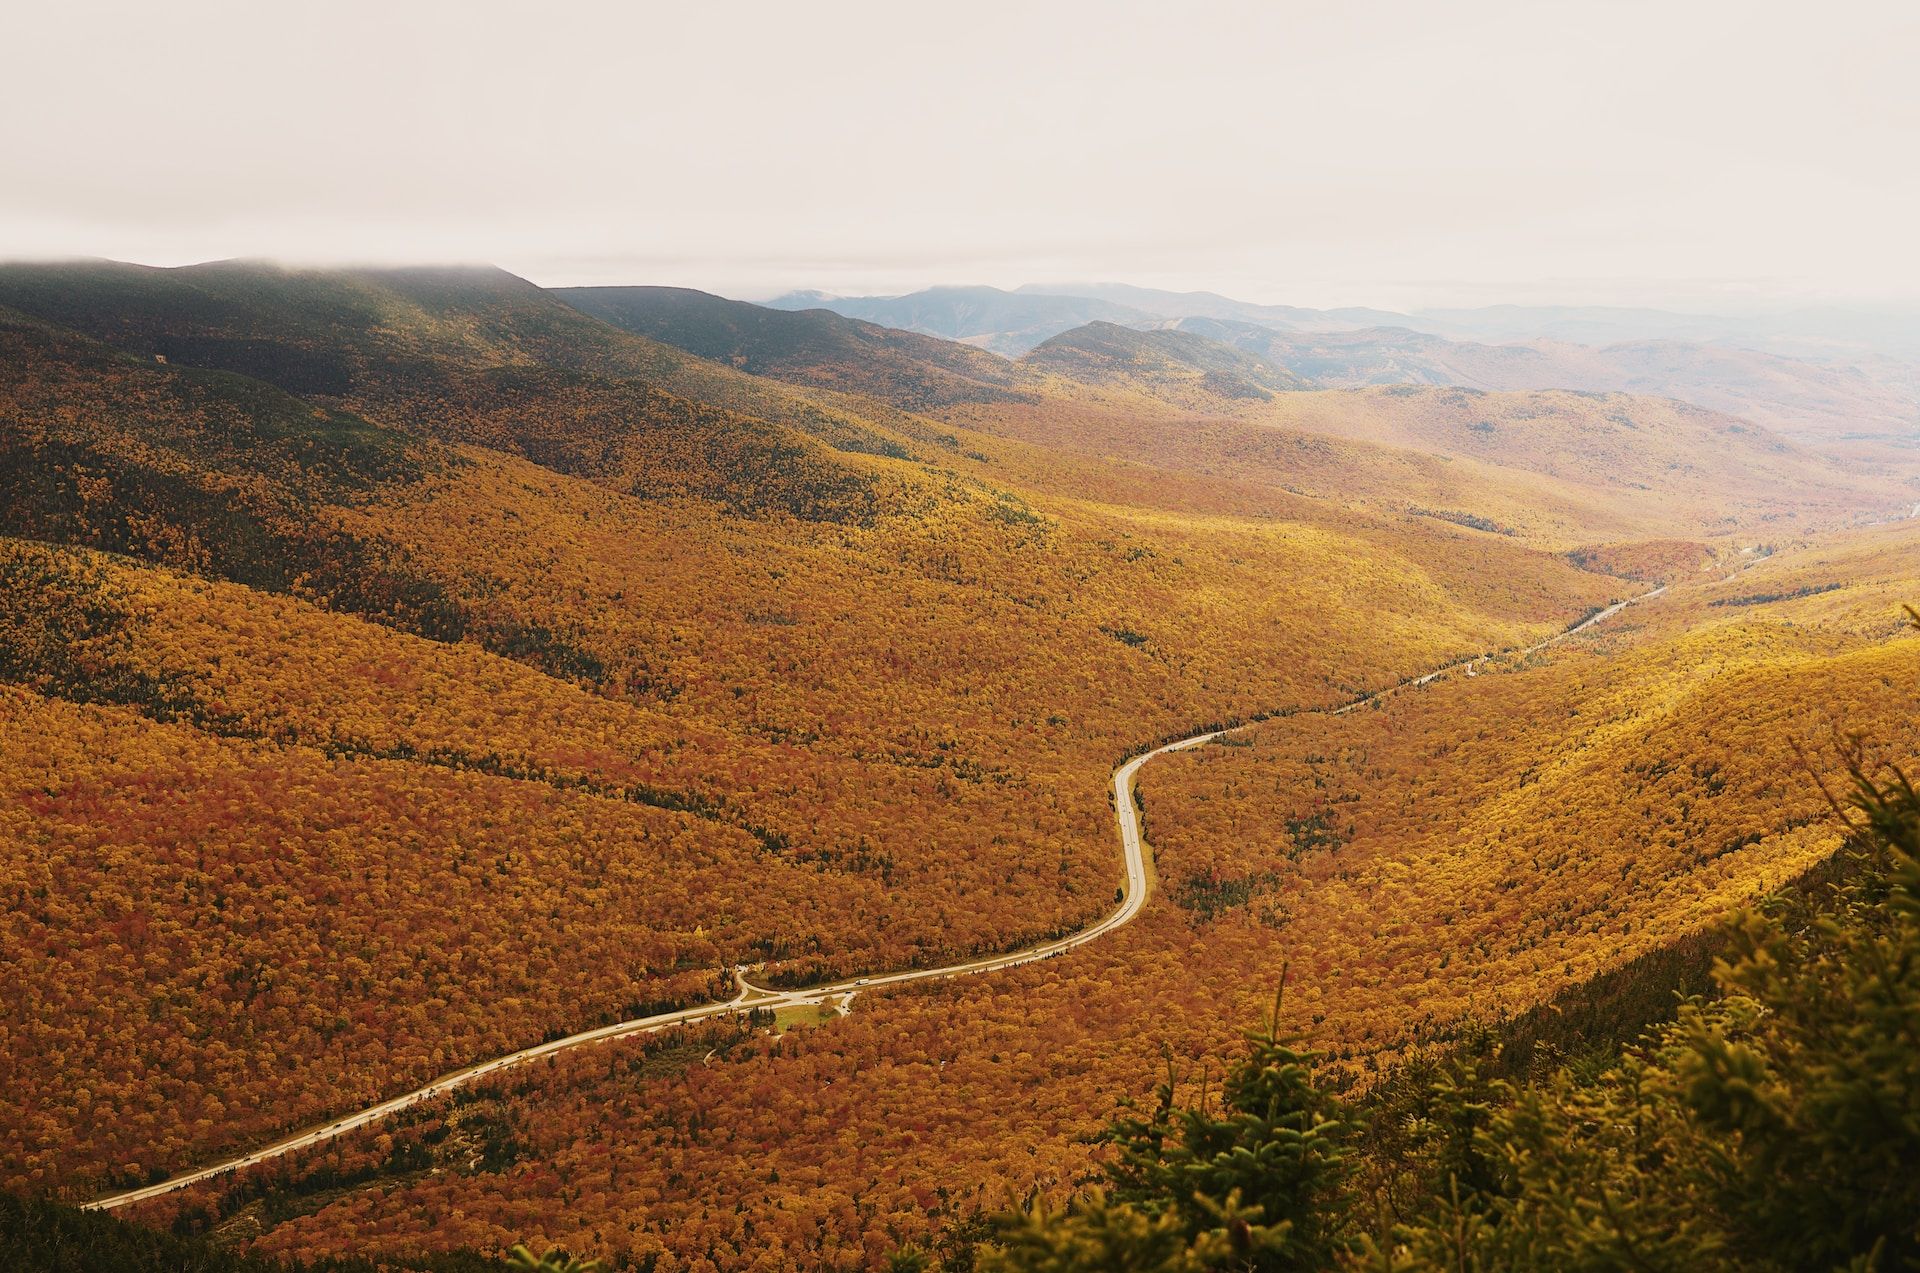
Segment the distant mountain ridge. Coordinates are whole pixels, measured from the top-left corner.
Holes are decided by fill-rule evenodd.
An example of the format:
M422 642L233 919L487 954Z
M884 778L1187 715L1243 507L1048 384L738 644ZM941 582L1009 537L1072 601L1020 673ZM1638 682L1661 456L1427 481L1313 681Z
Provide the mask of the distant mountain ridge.
M1216 318L1256 323L1285 330L1331 331L1388 325L1407 325L1408 316L1390 311L1359 307L1324 310L1247 302L1210 292L1176 292L1115 283L1059 285L1024 285L1016 290L1020 294L1055 296L1079 296L1104 300L1167 318Z
M1015 358L1030 357L1065 335L1080 332L1072 347L1056 346L1029 365L1097 384L1112 381L1120 337L1086 330L1089 324L1179 331L1251 354L1261 368L1225 397L1312 387L1344 388L1401 383L1499 390L1559 389L1661 396L1746 417L1804 443L1839 444L1857 466L1883 465L1891 448L1920 448L1920 317L1833 310L1767 318L1732 318L1615 307L1496 306L1401 313L1358 307L1323 310L1242 301L1212 292L1176 292L1116 283L1026 284L1010 292L988 287L937 287L901 296L840 297L799 291L769 302L774 308L821 310L973 345ZM1139 369L1168 388L1164 356L1221 369L1232 358L1188 343L1178 351L1131 346L1155 366Z
M1037 295L980 286L976 287L935 287L903 296L828 297L816 292L790 293L765 303L772 309L829 309L844 316L966 343L1012 357L1025 353L1052 336L1097 320L1144 327L1161 315L1095 297Z
M1871 456L1820 456L1846 460L1845 471L1767 436L1772 429L1701 427L1699 414L1657 401L1644 386L1615 400L1627 370L1583 364L1598 352L1566 345L1564 367L1532 346L1478 346L1397 328L1305 333L1231 319L1094 320L1053 335L1017 359L934 336L887 327L822 308L780 311L677 287L560 289L550 294L611 325L747 373L887 404L939 427L961 425L1047 447L1213 474L1228 455L1238 476L1293 495L1424 490L1408 507L1471 512L1473 521L1546 530L1547 525L1514 500L1502 467L1550 475L1569 502L1546 533L1569 536L1601 505L1643 500L1613 489L1620 475L1632 472L1635 492L1675 494L1692 507L1717 490L1751 514L1797 483L1794 501L1848 502L1838 488L1870 474ZM992 291L989 301L1032 304L1053 298ZM1389 387L1383 396L1354 397L1336 391L1377 387ZM1183 304L1187 298L1166 293L1153 304ZM1418 456L1444 456L1448 474ZM1487 401L1481 386L1512 391Z
M1398 327L1323 333L1282 332L1256 324L1205 318L1176 319L1173 328L1237 347L1322 387L1350 388L1394 384L1447 385L1497 391L1561 389L1589 393L1630 393L1667 397L1743 417L1802 442L1824 444L1920 436L1920 403L1858 370L1746 349L1675 340L1645 340L1594 346L1544 339L1496 344L1461 341Z
M622 329L749 372L825 389L868 394L906 410L922 410L964 401L997 402L1018 391L1025 377L1015 364L976 347L845 316L822 307L788 311L764 307L683 288L628 286L554 289L551 294L582 311Z
M1167 328L1140 330L1107 322L1094 322L1049 339L1026 355L1021 362L1083 383L1101 385L1130 384L1182 405L1200 406L1205 398L1266 401L1276 393L1312 387L1307 380L1236 347L1186 331Z
M1724 315L1617 306L1517 305L1424 308L1401 312L1368 307L1313 308L1250 302L1211 292L1178 292L1113 282L1025 284L1010 291L990 287L940 286L902 295L848 297L815 290L789 292L763 304L778 309L827 308L850 316L973 343L1016 355L1075 323L1039 335L1039 329L1078 311L1082 322L1099 319L1136 325L1151 319L1207 318L1255 323L1281 330L1327 332L1392 326L1457 340L1496 344L1542 340L1601 345L1656 340L1732 345L1791 357L1885 356L1920 361L1920 310L1898 307L1810 307L1774 314ZM1099 311L1062 304L1075 301L1107 307ZM1030 322L1007 324L1008 315L1031 317Z
M1147 328L1170 319L1201 317L1256 323L1284 330L1333 331L1411 322L1406 315L1361 307L1327 311L1246 302L1208 292L1179 293L1123 284L1025 285L1011 291L985 286L940 286L898 296L839 296L816 290L790 292L763 303L765 307L782 310L824 309L849 317L975 345L1012 357L1023 355L1054 336L1093 321Z

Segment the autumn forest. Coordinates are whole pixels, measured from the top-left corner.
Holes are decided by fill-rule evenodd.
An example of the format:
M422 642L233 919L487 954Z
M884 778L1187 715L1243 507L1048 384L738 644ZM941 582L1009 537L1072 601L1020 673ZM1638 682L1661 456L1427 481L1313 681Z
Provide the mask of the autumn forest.
M24 1206L95 1203L212 1261L361 1260L396 1268L484 1267L517 1242L643 1270L1106 1267L1046 1261L1124 1211L1059 1211L1145 1143L1102 1133L1172 1071L1225 1074L1241 1033L1261 1023L1316 1055L1315 1090L1391 1106L1412 1076L1490 1047L1520 1072L1628 1045L1706 979L1727 916L1831 874L1849 834L1823 793L1920 758L1920 644L1901 607L1920 598L1920 459L1909 423L1846 429L1788 394L1765 425L1712 404L1682 369L1648 388L1353 381L1208 328L1089 322L1015 354L813 308L765 308L673 288L544 289L497 269L303 269L237 261L169 270L95 262L0 266L0 940L8 992L0 1009L0 1184ZM1174 1241L1184 1268L1304 1268L1367 1259L1360 1244L1238 1264L1149 1206L1131 1242ZM604 1026L691 1016L472 1076L464 1069ZM1122 761L1197 735L1121 780ZM1373 1253L1429 1268L1413 1239Z

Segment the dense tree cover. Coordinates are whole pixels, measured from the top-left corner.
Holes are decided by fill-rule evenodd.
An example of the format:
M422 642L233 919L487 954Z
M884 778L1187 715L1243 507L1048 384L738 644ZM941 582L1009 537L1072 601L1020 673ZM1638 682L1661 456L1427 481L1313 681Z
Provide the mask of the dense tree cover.
M0 1193L0 1267L11 1273L504 1273L541 1266L509 1262L471 1252L440 1252L410 1257L383 1257L379 1262L349 1255L292 1263L266 1256L241 1253L206 1239L157 1230L99 1212L83 1211L73 1205Z
M1038 378L1016 363L979 348L845 317L827 310L787 311L727 299L690 289L667 287L577 287L556 289L551 293L578 309L623 329L751 373L828 390L859 393L909 411L922 411L964 401L1005 402L1036 391Z
M1014 1187L1052 1199L1103 1161L1097 1112L1133 1095L1163 1042L1182 1066L1197 1069L1263 1004L1255 978L1295 966L1282 1024L1330 1054L1322 1075L1352 1085L1552 996L1582 1021L1588 978L1641 951L1657 953L1832 850L1837 838L1815 820L1824 807L1789 745L1800 736L1820 766L1832 703L1858 703L1848 722L1882 738L1889 755L1920 756L1907 711L1920 643L1893 627L1895 588L1910 575L1912 529L1887 528L1767 560L1738 579L1632 613L1525 668L1488 667L1335 719L1295 714L1254 730L1256 745L1209 748L1155 762L1140 781L1164 893L1134 925L1067 958L983 979L859 999L852 1017L635 1088L610 1062L578 1057L506 1093L540 1163L455 1179L395 1182L277 1227L260 1240L272 1250L322 1252L347 1228L380 1249L403 1250L434 1237L483 1244L514 1228L593 1250L661 1253L661 1268L739 1268L797 1262L864 1268L904 1241L933 1246ZM1387 758L1423 739L1439 768L1419 798L1442 812L1431 832L1398 794L1409 773L1298 760L1347 730ZM1711 596L1838 569L1857 587L1744 611L1736 625ZM1465 841L1479 804L1553 840ZM1299 764L1299 785L1266 783L1226 800L1220 766L1257 773ZM1359 796L1316 823L1314 799L1338 780ZM1685 763L1695 753L1723 756L1722 795ZM1174 904L1211 870L1213 910ZM1496 882L1510 872L1542 900L1536 915ZM1757 842L1721 854L1727 838L1770 827ZM1618 1013L1668 998L1656 984ZM1377 810L1381 832L1343 838ZM1571 802L1582 817L1551 818L1553 802ZM1173 792L1206 811L1187 818Z
M1168 470L1195 470L1261 484L1268 493L1307 490L1345 500L1361 495L1414 512L1576 544L1638 531L1700 534L1827 521L1851 510L1891 511L1911 497L1889 477L1915 471L1910 457L1877 454L1871 467L1807 453L1744 420L1659 400L1620 394L1542 392L1493 394L1408 384L1356 393L1301 393L1299 379L1234 347L1177 330L1137 331L1098 321L1051 339L1017 361L914 333L879 328L823 310L786 313L671 288L587 288L562 291L569 302L625 328L708 357L798 385L844 389L955 423L1049 443L1047 483L1059 483L1062 451L1124 454ZM1427 454L1417 457L1378 446L1383 440ZM1538 351L1506 351L1524 360Z
M783 930L805 934L834 901L818 873L771 861L747 833L674 812L475 773L227 739L0 688L0 725L8 745L0 836L11 848L0 875L9 963L17 979L1 1014L10 1132L3 1162L10 1181L38 1184L133 1179L381 1095L469 1061L664 1003L704 1000L727 987L718 966Z
M418 479L449 457L348 415L319 409L242 377L135 363L96 344L0 312L0 512L0 533L95 546L231 578L258 588L301 593L412 631L455 639L466 630L466 618L440 587L418 576L392 541L352 534L339 520L343 506Z
M108 547L204 576L198 579L9 542L1 556L22 585L5 637L7 747L9 882L24 904L8 921L43 990L17 1001L6 1062L23 1090L6 1179L72 1189L174 1168L473 1059L653 1005L706 997L722 964L769 959L773 981L925 964L1066 932L1111 906L1116 878L1103 772L1132 743L1186 723L1346 692L1345 666L1408 668L1535 634L1614 587L1536 552L1321 515L1318 523L1196 522L1059 499L1042 505L960 474L853 456L895 493L874 525L742 519L724 501L646 500L483 449L448 450L230 374L133 361L70 334L10 319L22 357L6 363L8 524L33 536ZM529 961L487 957L522 924L543 932ZM468 376L506 377L461 363L429 378L443 397ZM551 922L559 913L601 935L577 944ZM510 384L488 408L514 413ZM69 1127L103 1125L77 1148ZM1386 596L1369 614L1342 600Z
M914 811L965 844L971 804L927 765L859 762L725 734L594 697L473 649L417 641L295 602L21 544L0 553L11 583L4 635L10 676L52 698L10 691L4 708L7 761L11 947L37 990L10 1002L9 1077L24 1096L8 1168L30 1182L132 1175L368 1099L456 1064L659 1003L711 996L715 969L737 960L819 958L882 969L1058 930L1042 905L1092 915L1111 903L1104 808L1088 797L1085 877L1059 869L1060 853L1032 864L967 856L943 864L936 843L896 868L887 849ZM108 1107L123 1116L74 1147L68 1130ZM1026 834L1040 844L1053 827L1026 789ZM524 929L530 948L512 960L489 957ZM104 700L139 709L104 713L57 700ZM1012 819L1004 805L987 807L990 828Z
M1360 500L1415 516L1432 516L1569 550L1602 542L1806 531L1848 519L1889 516L1911 504L1913 468L1886 464L1870 477L1852 473L1738 419L1674 402L1629 396L1540 393L1487 394L1468 389L1397 386L1381 389L1276 394L1266 401L1231 394L1181 411L1146 387L1076 387L1026 403L960 404L936 413L952 423L1041 444L1053 451L1117 456L1173 472L1199 474L1334 500Z
M1692 540L1663 539L1587 546L1569 551L1568 559L1585 569L1650 582L1671 583L1695 577L1716 567L1716 552L1710 545Z
M1831 766L1833 730L1857 727L1902 761L1920 754L1920 735L1898 689L1920 680L1920 644L1889 632L1901 610L1857 554L1853 588L1817 600L1857 615L1846 627L1818 628L1786 608L1729 619L1709 604L1714 590L1633 616L1525 669L1453 677L1417 694L1337 717L1290 718L1218 747L1182 754L1148 772L1141 783L1162 879L1250 881L1236 918L1208 929L1218 968L1264 965L1295 951L1304 980L1296 1006L1340 1022L1337 1052L1367 1052L1396 1035L1447 1033L1454 1018L1523 1006L1638 952L1669 943L1760 888L1781 885L1831 850L1816 790L1797 777L1796 742ZM1878 632L1848 630L1863 619ZM1750 576L1718 590L1752 586Z
M1109 1187L1058 1211L1043 1204L1007 1216L976 1268L1007 1271L1264 1269L1479 1270L1903 1269L1920 1261L1920 1050L1920 797L1898 768L1870 773L1854 758L1846 887L1738 917L1731 952L1716 968L1717 997L1685 1003L1675 1020L1600 1073L1565 1067L1532 1083L1489 1082L1469 1055L1375 1104L1372 1161L1358 1163L1360 1113L1315 1085L1306 1055L1266 1032L1232 1063L1216 1097L1204 1091L1176 1108L1170 1083L1152 1119L1123 1118L1109 1132L1121 1151L1106 1171Z
M1118 878L1105 778L1132 748L1206 724L1326 706L1455 660L1525 645L1629 590L1538 549L1713 529L1698 473L1645 492L1305 432L1281 418L1195 415L1131 390L1039 384L1035 399L942 407L939 422L866 399L769 383L601 325L505 275L456 271L315 274L234 265L178 272L32 266L0 270L0 299L123 349L11 318L0 373L0 515L12 535L127 553L145 563L5 540L0 569L18 593L0 608L0 867L8 949L29 973L0 1021L9 1181L69 1193L183 1166L474 1059L660 1003L714 995L725 963L767 959L769 981L924 964L1066 931L1111 907ZM1793 873L1827 847L1780 781L1787 757L1723 722L1754 704L1813 724L1818 683L1875 719L1910 666L1869 592L1829 581L1910 578L1911 545L1890 530L1780 553L1736 587L1781 603L1672 606L1673 618L1516 671L1502 664L1338 721L1295 714L1234 746L1158 761L1142 787L1166 900L1096 947L993 977L872 996L826 1029L744 1039L670 1066L637 1042L584 1050L514 1075L443 1136L373 1128L270 1171L256 1245L288 1252L501 1249L524 1236L677 1268L875 1264L903 1240L957 1232L1010 1183L1057 1197L1100 1160L1096 1122L1168 1041L1181 1058L1209 1055L1251 1011L1246 986L1291 957L1304 974L1286 1010L1354 1078L1481 1015L1522 1008ZM1540 469L1580 439L1581 399L1542 418ZM1817 482L1805 499L1763 481L1782 528L1834 506ZM1461 785L1401 801L1393 782L1436 762ZM1551 792L1620 840L1592 855L1579 817L1552 817ZM151 1208L163 1221L222 1209L201 1189Z

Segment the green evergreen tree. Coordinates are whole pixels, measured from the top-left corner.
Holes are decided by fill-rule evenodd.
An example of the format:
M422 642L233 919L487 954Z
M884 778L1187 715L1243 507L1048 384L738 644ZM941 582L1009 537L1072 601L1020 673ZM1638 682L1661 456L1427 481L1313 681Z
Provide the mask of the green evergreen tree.
M1583 1273L1845 1270L1854 1273L1920 1269L1920 794L1898 768L1871 771L1855 752L1848 759L1852 792L1834 807L1849 829L1843 885L1766 904L1731 921L1729 953L1715 966L1716 997L1687 1001L1674 1019L1608 1065L1564 1066L1534 1082L1488 1081L1472 1048L1374 1105L1371 1217L1352 1205L1356 1114L1313 1082L1312 1055L1279 1034L1276 1013L1229 1072L1217 1098L1180 1106L1171 1069L1150 1115L1116 1121L1107 1192L1093 1191L1056 1210L1043 1202L1002 1218L977 1267L1002 1273L1204 1273L1211 1270L1367 1269L1379 1273L1568 1270Z
M514 1273L598 1273L605 1266L597 1260L572 1257L560 1248L551 1248L536 1256L526 1245L515 1245L508 1254L506 1267Z
M1149 1119L1119 1119L1108 1132L1118 1154L1108 1173L1113 1193L1089 1195L1059 1214L1039 1206L1008 1221L1000 1251L981 1265L988 1269L1234 1269L1277 1273L1328 1268L1349 1244L1344 1234L1350 1164L1346 1142L1353 1130L1336 1103L1313 1081L1313 1054L1279 1031L1280 995L1263 1029L1247 1034L1248 1053L1229 1070L1216 1102L1203 1093L1193 1105L1176 1107L1176 1080L1170 1071Z
M1443 1138L1428 1158L1434 1188L1412 1214L1365 1241L1361 1266L1381 1270L1692 1270L1710 1267L1768 1272L1920 1269L1920 799L1906 775L1891 767L1872 778L1856 756L1849 763L1854 790L1837 808L1850 825L1848 883L1830 895L1778 901L1733 920L1733 950L1714 970L1720 997L1686 1003L1674 1021L1592 1081L1569 1069L1524 1087L1494 1084L1494 1107L1472 1135L1471 1157L1493 1163L1492 1180L1470 1186L1453 1140ZM1478 1101L1443 1082L1433 1087L1442 1122L1479 1122Z

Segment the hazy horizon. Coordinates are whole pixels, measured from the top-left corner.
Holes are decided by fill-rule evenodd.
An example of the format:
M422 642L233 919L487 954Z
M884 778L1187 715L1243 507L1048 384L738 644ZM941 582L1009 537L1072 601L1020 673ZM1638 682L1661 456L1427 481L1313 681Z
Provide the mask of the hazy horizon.
M636 277L547 280L495 261L444 259L293 258L267 255L143 261L97 254L0 254L0 264L104 261L160 270L241 262L288 270L327 269L501 269L544 288L595 287L679 287L754 304L764 304L791 295L813 292L832 299L892 299L934 289L994 288L1011 294L1023 290L1041 294L1084 295L1088 290L1116 286L1192 294L1210 294L1238 302L1326 310L1376 310L1415 315L1453 310L1517 308L1661 313L1680 318L1761 319L1827 311L1871 317L1920 317L1920 299L1752 297L1745 303L1719 306L1644 303L1632 300L1585 301L1544 296L1521 300L1493 298L1450 304L1412 305L1399 309L1364 299L1312 306L1286 296L1257 298L1226 287L1182 287L1158 285L1122 277L1051 280L1034 279L1002 284L966 278L932 280L864 291L803 284L787 287L723 287L694 282L672 282Z
M1787 4L1547 6L1486 0L1455 7L1216 4L1191 8L984 5L957 17L851 3L820 14L761 4L703 13L593 5L538 19L500 5L274 11L202 0L165 11L97 0L22 14L0 102L17 126L0 156L0 257L102 256L163 266L242 255L318 263L489 260L544 285L653 283L756 299L807 287L845 295L898 294L925 286L1102 279L1305 307L1430 308L1498 303L1641 306L1700 313L1919 303L1920 173L1895 160L1920 128L1920 101L1904 84L1920 47L1920 14L1889 3L1848 4L1812 20Z
M1015 0L565 4L70 0L14 7L0 73L0 924L13 987L0 1001L0 1249L88 1270L969 1273L1618 1268L1919 1269L1920 1128L1893 1097L1919 1092L1920 842L1920 666L1920 4L1764 0Z

